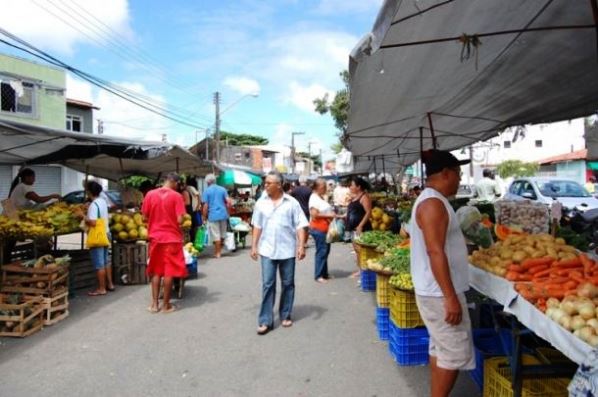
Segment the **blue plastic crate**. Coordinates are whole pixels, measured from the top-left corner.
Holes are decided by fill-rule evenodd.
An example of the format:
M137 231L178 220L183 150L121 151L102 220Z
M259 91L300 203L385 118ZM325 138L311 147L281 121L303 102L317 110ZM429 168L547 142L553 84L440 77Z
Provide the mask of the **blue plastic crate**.
M429 344L429 335L426 328L416 328L404 329L397 327L391 320L389 323L389 350L392 357L398 365L403 366L428 365L429 361L429 356L428 352Z
M501 329L498 333L493 329L484 329L473 329L473 336L474 350L476 362L476 369L470 371L470 375L481 391L483 389L484 377L484 360L491 357L509 355L512 351L512 342L509 329Z
M197 258L193 258L193 260L191 263L187 264L186 265L187 270L188 274L188 278L197 278L198 276L198 262Z
M360 279L361 289L362 291L373 292L376 290L376 273L372 271L368 270L361 270L360 275Z
M390 308L380 308L379 306L376 310L376 320L378 335L381 340L389 340L389 334L390 312Z

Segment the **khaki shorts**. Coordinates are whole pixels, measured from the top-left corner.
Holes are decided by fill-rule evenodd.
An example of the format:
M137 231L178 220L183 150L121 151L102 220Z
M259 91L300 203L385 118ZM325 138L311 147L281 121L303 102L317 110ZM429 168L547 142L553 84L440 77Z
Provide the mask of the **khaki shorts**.
M445 317L444 298L440 297L429 297L416 295L416 302L422 318L430 334L429 355L436 358L438 367L450 370L471 370L475 369L475 362L471 324L465 296L464 294L459 294L459 298L462 308L462 320L460 324L456 326L452 326L445 322Z
M228 222L227 220L224 220L220 221L210 221L209 224L209 230L212 241L216 241L225 239L227 230Z

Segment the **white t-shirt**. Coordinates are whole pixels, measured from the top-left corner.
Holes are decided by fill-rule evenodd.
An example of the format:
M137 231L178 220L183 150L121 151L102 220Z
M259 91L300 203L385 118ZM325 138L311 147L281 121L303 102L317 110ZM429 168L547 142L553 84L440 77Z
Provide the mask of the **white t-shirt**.
M312 193L309 200L308 205L309 209L313 208L317 210L322 214L331 213L333 210L332 206L325 200L321 198L318 194L314 193Z
M10 199L15 207L18 209L22 209L31 208L35 206L35 202L30 200L25 196L29 193L34 191L33 186L22 183L19 183L15 188L10 196Z
M103 198L99 197L91 202L88 209L87 218L91 220L98 220L98 208L100 217L104 220L106 227L106 232L109 233L109 220L108 207L106 202Z

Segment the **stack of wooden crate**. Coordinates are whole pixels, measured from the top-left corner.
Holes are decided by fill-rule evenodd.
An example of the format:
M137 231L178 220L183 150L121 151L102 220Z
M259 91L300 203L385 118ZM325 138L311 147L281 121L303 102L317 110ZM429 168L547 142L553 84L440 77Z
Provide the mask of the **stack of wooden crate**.
M24 266L20 262L2 266L2 286L0 290L3 294L21 295L24 302L40 302L43 309L43 325L52 325L69 316L68 288L69 274L69 269L68 265L62 264L50 263L40 268Z
M128 285L137 284L145 284L149 281L146 275L146 269L148 257L148 246L144 243L139 242L137 243L117 243L113 244L113 251L112 255L114 275L115 280L122 284Z
M44 310L41 298L26 299L21 295L14 295L0 294L0 337L4 336L13 337L26 337L42 329L43 325L43 320Z

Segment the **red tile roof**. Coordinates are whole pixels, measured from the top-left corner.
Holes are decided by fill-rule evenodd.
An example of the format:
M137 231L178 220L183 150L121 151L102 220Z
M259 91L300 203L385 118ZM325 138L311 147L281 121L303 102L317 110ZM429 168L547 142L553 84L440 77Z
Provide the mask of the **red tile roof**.
M538 161L541 165L552 164L564 162L582 160L586 160L588 152L586 148L568 153L550 157L543 159Z
M95 106L91 103L83 101L67 98L66 100L67 104L83 108L94 109L99 110L100 108Z

